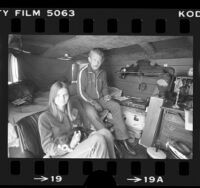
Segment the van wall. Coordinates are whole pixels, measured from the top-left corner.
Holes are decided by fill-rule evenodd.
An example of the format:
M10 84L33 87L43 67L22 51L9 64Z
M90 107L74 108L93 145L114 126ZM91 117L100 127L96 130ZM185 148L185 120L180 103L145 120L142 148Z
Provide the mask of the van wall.
M150 60L152 64L156 63L163 66L165 64L174 68L176 72L176 75L187 75L187 73L190 67L193 67L193 61L192 50L189 48L182 49L178 48L173 48L173 47L156 51L151 54L147 54L139 45L136 45L132 46L116 49L109 50L106 54L106 58L103 66L104 68L107 72L107 77L109 85L115 87L122 88L122 84L125 91L126 90L124 93L127 95L134 96L130 92L131 83L127 81L125 80L127 79L121 79L119 78L119 74L115 73L118 71L123 67L127 65L136 64L137 60L146 58Z
M106 50L105 55L105 61L103 67L107 73L108 85L120 88L122 84L124 88L129 88L131 83L128 82L119 78L119 74L115 73L123 67L127 65L136 64L137 60L146 58L151 60L152 64L156 63L160 65L166 64L175 68L176 72L176 75L182 75L187 74L188 69L193 66L193 54L192 45L193 41L183 37L177 40L175 40L153 43L152 45L148 45L142 44L119 48L108 50ZM62 61L57 59L45 58L41 56L36 56L28 54L24 54L18 57L19 63L25 77L31 80L38 86L40 90L48 90L52 83L58 80L63 80L71 82L71 65L75 62L69 61ZM130 93L126 93L127 95L131 95ZM84 60L88 58L83 58Z
M36 56L28 54L25 54L18 56L18 62L23 74L23 77L32 81L38 88L40 90L44 91L49 90L50 87L55 81L60 80L71 82L71 66L72 62L70 61L64 61L56 59L48 58L44 58L40 56Z

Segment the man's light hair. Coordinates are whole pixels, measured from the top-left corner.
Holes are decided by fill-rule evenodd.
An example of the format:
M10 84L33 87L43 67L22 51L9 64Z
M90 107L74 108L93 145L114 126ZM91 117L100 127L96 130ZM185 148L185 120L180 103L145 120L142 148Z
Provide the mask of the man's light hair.
M102 49L98 48L93 48L89 53L89 57L91 57L92 53L95 53L102 57L102 60L104 60L104 53Z

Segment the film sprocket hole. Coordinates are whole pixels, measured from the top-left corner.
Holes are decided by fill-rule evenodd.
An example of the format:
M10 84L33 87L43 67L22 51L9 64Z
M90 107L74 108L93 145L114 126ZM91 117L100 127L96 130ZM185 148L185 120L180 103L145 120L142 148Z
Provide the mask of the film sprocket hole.
M193 115L198 113L197 102L193 102L194 98L193 83L198 89L198 79L196 75L200 56L197 52L200 47L199 29L200 23L198 10L160 9L89 9L67 8L40 8L0 8L0 22L2 26L0 36L0 48L3 71L1 75L3 96L1 108L2 132L0 137L1 157L0 185L100 185L104 186L123 185L133 186L138 185L181 185L200 185L197 171L199 162L199 137L200 129L198 125L193 127ZM163 106L158 111L158 101L154 100L151 106L138 101L150 101L152 97L169 101L171 96L174 100L172 106L184 108L184 117L180 123L176 114L172 114L170 119L163 121ZM30 82L31 89L31 103L25 103L22 96L27 94L25 89L19 90L14 94L5 90L21 80ZM171 139L178 144L174 147L162 148L156 140L158 135L160 141L164 142ZM67 136L72 128L82 130L80 134L76 130L68 139L60 139L63 135ZM11 96L15 99L14 106L9 100L7 104L7 96ZM144 121L149 114L153 123ZM160 150L166 159L159 159ZM177 84L178 80L182 83L175 92ZM187 72L194 67L194 75ZM127 100L131 100L131 105L125 105ZM104 108L107 112L105 116L102 116ZM167 82L167 87L163 88L162 84ZM189 143L193 143L193 147L187 147ZM189 157L185 159L181 154L184 154ZM125 118L123 118L124 109L126 109ZM148 135L143 139L142 134ZM184 100L191 102L186 104ZM173 96L174 91L177 95ZM197 123L196 117L194 123Z

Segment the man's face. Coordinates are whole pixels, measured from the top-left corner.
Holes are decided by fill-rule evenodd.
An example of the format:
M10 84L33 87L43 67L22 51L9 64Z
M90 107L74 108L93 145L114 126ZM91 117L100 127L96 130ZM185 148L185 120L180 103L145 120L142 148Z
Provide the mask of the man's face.
M95 71L98 70L103 62L103 58L98 54L94 52L92 53L91 54L88 58L89 61L92 69L93 70Z

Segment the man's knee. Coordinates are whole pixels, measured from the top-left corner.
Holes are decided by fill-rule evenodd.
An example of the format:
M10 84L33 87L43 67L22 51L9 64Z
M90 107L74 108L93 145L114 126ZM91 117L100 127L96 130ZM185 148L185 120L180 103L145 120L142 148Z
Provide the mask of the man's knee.
M100 130L99 129L99 133L103 135L108 138L113 139L114 139L114 138L112 134L108 129L104 128Z
M89 117L92 119L96 119L98 116L98 115L95 109L93 108L95 107L89 106L88 106L85 108L86 112L86 113L88 116Z
M109 105L110 105L110 108L111 112L114 111L119 111L121 107L120 104L114 101L111 101Z

